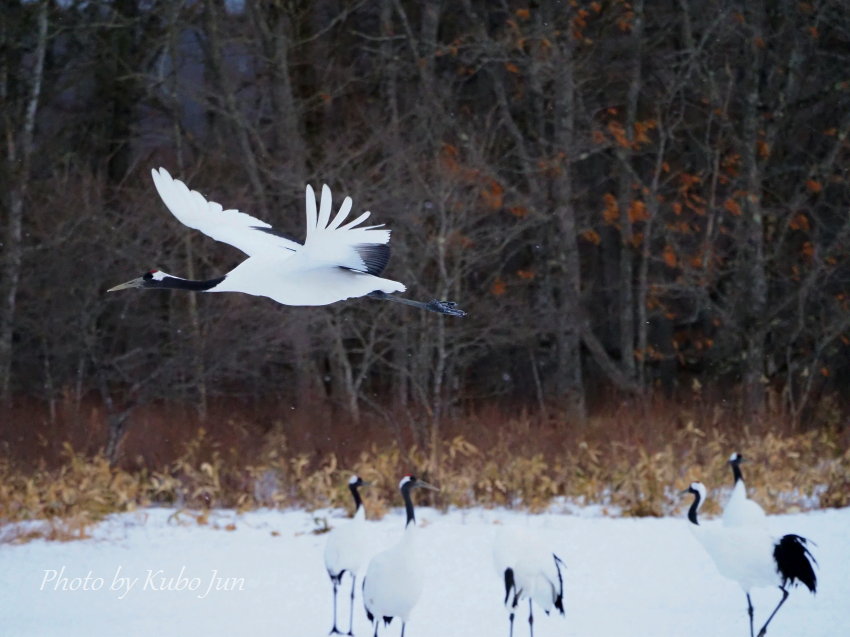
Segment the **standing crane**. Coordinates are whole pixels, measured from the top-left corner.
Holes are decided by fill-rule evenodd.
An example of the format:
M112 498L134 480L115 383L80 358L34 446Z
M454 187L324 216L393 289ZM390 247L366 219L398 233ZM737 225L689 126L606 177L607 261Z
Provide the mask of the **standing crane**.
M401 637L404 637L405 628L412 610L421 595L424 577L418 556L416 539L417 531L411 493L413 488L439 489L411 475L405 475L399 483L399 488L405 505L406 515L405 529L401 540L394 546L374 556L368 566L363 582L363 600L368 619L374 626L374 633L373 637L377 637L379 624L382 619L386 627L396 616L402 621Z
M380 226L359 226L370 216L368 211L343 225L352 207L352 199L346 196L335 217L331 220L332 197L329 188L324 184L319 209L312 186L306 186L306 208L307 226L305 243L300 244L255 217L233 209L224 210L221 205L188 188L183 182L172 178L166 169L151 170L154 184L164 203L178 220L216 240L230 244L247 254L248 258L227 274L207 280L187 280L155 269L147 272L140 277L110 288L109 292L132 288L153 289L173 289L206 292L238 292L271 298L281 304L295 306L320 306L362 296L397 302L442 314L466 316L454 303L434 300L422 302L392 295L407 290L404 284L379 276L388 264L390 231Z
M563 595L563 580L561 569L564 563L556 554L547 548L545 542L528 528L504 527L497 532L494 545L494 559L498 573L504 578L505 592L504 603L509 613L509 637L513 637L513 626L516 610L520 599L528 598L529 610L528 622L531 637L533 637L533 602L538 604L548 616L553 607L564 616Z
M705 486L699 482L694 482L682 493L690 493L695 497L687 513L692 532L701 543L722 575L737 582L746 593L750 628L750 637L754 637L753 617L754 611L750 595L751 588L777 585L783 593L781 599L758 633L758 637L764 637L769 624L786 600L789 594L787 587L802 583L814 594L816 590L817 579L812 566L817 563L808 548L808 540L798 535L788 534L777 540L769 534L766 528L756 525L734 526L701 526L696 515L706 496Z
M746 487L739 464L745 461L741 454L736 452L731 455L728 461L733 473L734 486L723 512L722 522L726 526L739 526L756 525L766 528L767 520L764 510L754 501L747 497Z
M348 486L355 504L355 512L350 523L332 530L325 545L324 562L333 587L333 626L329 634L342 634L337 625L337 594L343 575L347 572L351 574L350 617L348 635L353 635L353 611L357 574L367 554L369 544L365 522L365 509L358 488L370 485L355 474L349 479Z

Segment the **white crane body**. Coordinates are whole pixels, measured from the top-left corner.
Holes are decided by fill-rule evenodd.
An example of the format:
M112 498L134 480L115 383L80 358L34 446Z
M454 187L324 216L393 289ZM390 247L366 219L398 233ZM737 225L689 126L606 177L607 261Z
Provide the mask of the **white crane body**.
M305 190L306 212L306 238L303 245L273 229L270 224L238 210L226 209L186 186L182 181L172 178L165 168L151 170L154 184L165 205L180 222L216 240L231 244L249 257L224 276L202 281L184 279L154 269L138 278L111 288L110 292L129 288L178 289L202 292L237 292L269 298L283 305L296 306L319 306L364 296L401 303L434 312L456 316L467 315L452 302L434 300L422 302L392 295L406 291L404 283L380 277L390 258L390 230L379 225L367 226L360 225L371 215L368 211L345 223L352 208L352 198L345 197L336 215L331 217L332 198L329 187L323 185L319 207L313 189L309 184Z
M404 637L406 625L424 587L424 571L417 545L417 533L413 504L410 493L413 488L421 487L433 490L439 489L410 475L402 477L399 485L406 511L406 523L403 535L399 542L390 548L377 554L371 559L363 581L363 600L368 619L374 624L374 637L377 637L380 623L387 625L396 617L400 618L402 625L400 636Z
M563 597L563 578L561 572L562 560L547 547L545 541L536 533L529 529L514 527L502 527L497 531L494 543L494 562L498 573L505 581L505 597L504 602L509 614L510 634L512 635L514 618L518 604L521 599L529 599L529 621L530 631L533 636L533 620L532 601L549 614L553 608L564 614Z
M781 599L758 633L758 637L765 636L769 624L788 597L787 587L802 583L812 592L816 592L817 579L812 565L817 563L808 548L808 540L795 534L787 534L778 539L772 536L764 524L741 524L729 526L724 524L701 525L698 519L698 511L707 496L703 483L693 482L686 491L694 496L688 515L690 529L712 559L720 574L737 582L746 593L751 637L754 637L754 612L750 592L753 588L776 586L783 592Z
M365 509L361 506L357 510L350 522L334 529L329 536L324 555L325 565L328 572L334 574L346 572L356 575L368 556L368 547L369 541L365 518Z
M363 297L377 290L386 293L403 292L406 288L400 283L361 272L340 267L336 268L319 267L303 268L304 262L296 257L291 258L273 259L266 257L250 257L228 273L222 282L209 292L237 292L266 297L284 305L299 306L321 306L352 298Z
M723 512L722 521L725 527L741 527L758 526L767 530L767 517L761 506L747 496L746 487L739 464L745 460L740 453L733 453L728 461L733 471L734 486Z
M344 574L348 572L351 577L349 635L353 634L353 610L357 576L368 554L370 546L364 508L358 489L369 484L356 475L349 480L348 486L355 504L355 512L353 518L347 523L333 529L330 533L324 550L324 563L333 587L333 626L330 634L342 633L337 626L337 593Z
M397 617L406 625L423 589L423 567L417 551L416 540L417 530L415 524L411 524L405 530L401 541L389 549L375 556L370 562L363 588L364 603L369 612L377 619Z

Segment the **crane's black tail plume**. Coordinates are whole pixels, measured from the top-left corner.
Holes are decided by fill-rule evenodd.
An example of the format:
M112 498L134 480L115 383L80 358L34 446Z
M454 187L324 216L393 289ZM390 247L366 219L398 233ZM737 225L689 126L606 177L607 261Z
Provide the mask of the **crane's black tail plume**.
M559 585L555 595L554 604L555 608L558 609L561 615L565 615L565 611L563 603L563 577L561 571L561 566L565 564L558 556L553 553L553 557L558 575Z
M774 547L774 556L780 576L781 575L783 588L788 584L795 585L802 582L813 594L816 592L817 580L813 567L817 562L809 550L807 539L794 534L789 534L782 537Z
M789 534L782 537L775 546L773 555L776 563L778 572L782 578L780 589L782 593L781 599L758 633L758 637L764 637L768 626L788 597L789 593L786 587L789 583L793 586L801 582L814 594L816 591L817 579L812 565L817 563L807 546L809 540L794 534Z

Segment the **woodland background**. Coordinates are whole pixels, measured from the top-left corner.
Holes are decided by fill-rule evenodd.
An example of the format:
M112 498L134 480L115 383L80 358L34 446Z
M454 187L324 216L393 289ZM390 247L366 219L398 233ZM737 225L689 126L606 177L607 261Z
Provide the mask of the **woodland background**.
M850 377L850 13L842 0L375 1L193 0L5 1L0 10L0 184L3 240L0 285L0 448L7 472L50 471L101 453L107 465L143 472L167 465L172 478L184 450L198 467L212 458L279 460L284 448L300 450L305 466L329 455L348 467L392 443L399 466L415 457L437 473L442 461L502 446L507 458L525 449L547 469L547 454L580 446L596 466L614 441L651 460L675 439L699 456L694 440L714 436L717 472L730 451L776 432L820 441L816 455L846 459L847 388ZM154 267L191 279L221 275L241 260L240 252L187 230L170 215L155 193L149 172L159 165L224 206L245 210L294 236L303 236L303 187L325 183L394 231L387 276L407 283L411 297L452 299L470 313L463 321L365 299L323 308L289 308L252 296L147 292L106 294L105 289ZM671 468L683 459L670 451Z

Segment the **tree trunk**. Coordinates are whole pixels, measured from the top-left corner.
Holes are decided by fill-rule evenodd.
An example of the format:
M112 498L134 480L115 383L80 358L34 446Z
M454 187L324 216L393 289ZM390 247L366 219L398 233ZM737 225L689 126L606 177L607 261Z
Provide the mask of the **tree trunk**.
M557 242L560 246L558 257L561 278L558 310L559 324L556 331L558 396L564 398L571 416L582 422L586 416L586 406L581 354L580 312L580 296L581 278L579 257L578 234L573 198L572 165L571 150L574 146L575 116L575 84L571 36L567 35L560 47L559 69L555 77L554 111L555 125L555 153L561 152L565 153L563 172L554 179L553 192Z
M271 78L270 87L270 95L274 113L275 150L282 168L275 177L287 184L297 185L299 190L307 179L306 168L306 142L302 133L304 129L301 111L295 95L290 64L290 48L294 30L291 17L278 3L259 4L248 9L254 14L253 18L255 27L260 34Z
M624 374L631 378L635 378L635 321L633 243L633 232L630 206L634 195L632 184L634 180L631 165L635 126L637 119L638 98L641 90L641 58L644 18L643 14L644 0L637 0L634 4L634 20L632 24L631 35L632 55L624 124L625 136L628 146L618 146L617 153L619 167L618 190L617 198L619 210L620 236L619 271L619 346Z
M181 106L178 76L179 68L176 62L179 58L180 14L182 2L174 2L169 6L168 25L168 46L169 56L172 61L170 75L167 79L159 78L168 88L167 100L172 119L172 128L176 160L177 174L181 175L185 174L181 117ZM191 362L194 378L194 385L197 395L196 411L200 422L205 422L208 414L208 390L206 382L206 368L204 360L204 342L198 307L198 296L194 294L186 294L188 316L191 332ZM186 276L190 279L196 279L192 233L187 233L184 239Z
M763 212L761 206L761 176L759 162L759 124L760 74L763 62L763 43L759 45L763 20L763 6L758 2L747 4L751 10L748 16L754 31L750 34L749 52L751 57L745 71L745 106L743 124L743 145L742 160L745 177L745 228L741 235L744 277L740 311L745 318L743 335L744 339L743 357L743 406L747 416L757 416L762 414L764 407L764 371L766 327L762 320L767 306L767 283L765 269Z
M246 171L259 217L265 215L268 209L267 200L256 157L256 152L251 143L251 128L239 108L235 93L225 75L221 36L219 25L219 13L221 9L221 0L206 0L204 4L204 13L208 45L208 65L214 85L213 91L223 103L221 105L236 138L240 159Z
M42 0L39 7L37 19L38 32L34 63L30 74L31 82L20 136L16 141L14 131L8 129L6 142L7 152L7 172L10 176L7 204L9 213L6 230L4 251L5 256L1 289L0 306L0 402L7 405L11 399L11 381L16 304L23 254L22 236L24 203L29 183L35 126L42 86L48 35L48 1ZM2 30L3 45L9 36L4 26ZM2 84L4 93L7 80L4 76Z
M333 393L341 394L353 426L360 425L359 393L355 378L354 372L343 337L343 326L338 314L328 312L327 317L327 328L331 337L331 346L332 376L334 380Z

